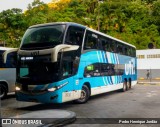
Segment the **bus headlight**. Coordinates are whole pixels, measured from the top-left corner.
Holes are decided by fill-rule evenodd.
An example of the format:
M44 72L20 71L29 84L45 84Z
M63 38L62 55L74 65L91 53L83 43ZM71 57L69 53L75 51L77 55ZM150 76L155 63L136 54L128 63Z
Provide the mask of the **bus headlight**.
M48 91L51 92L55 91L56 89L56 87L52 88L49 88Z
M49 92L53 92L63 87L69 83L67 82L65 83L64 83L56 87L50 88L48 90Z
M20 91L22 87L22 84L16 83L15 91L16 89L16 91Z
M16 86L15 89L16 91L20 91L22 89L20 87Z

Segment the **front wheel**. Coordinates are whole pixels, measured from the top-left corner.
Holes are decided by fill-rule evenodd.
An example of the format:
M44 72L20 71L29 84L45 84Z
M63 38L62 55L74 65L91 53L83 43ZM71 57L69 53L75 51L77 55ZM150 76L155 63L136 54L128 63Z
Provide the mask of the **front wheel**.
M2 99L6 98L7 94L7 90L5 86L2 84L0 84L0 99Z
M74 102L81 104L87 102L90 96L90 92L88 87L85 85L82 87L81 93L81 97Z

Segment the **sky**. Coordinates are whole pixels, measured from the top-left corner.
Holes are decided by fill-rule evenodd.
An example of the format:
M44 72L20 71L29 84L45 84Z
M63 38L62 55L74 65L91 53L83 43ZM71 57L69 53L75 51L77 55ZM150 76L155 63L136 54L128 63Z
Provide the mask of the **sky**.
M33 0L0 0L0 12L2 12L4 10L15 8L19 8L23 10L23 11L27 10L27 8L28 4L33 2ZM52 1L53 0L39 0L42 1L45 3L48 3Z

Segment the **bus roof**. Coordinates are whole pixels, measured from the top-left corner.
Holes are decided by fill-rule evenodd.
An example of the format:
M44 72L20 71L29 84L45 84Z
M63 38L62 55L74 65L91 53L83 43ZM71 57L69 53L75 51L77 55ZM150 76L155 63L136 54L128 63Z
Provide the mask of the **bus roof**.
M39 27L43 26L41 27L45 26L56 25L61 24L62 26L62 24L70 26L68 25L72 25L82 27L89 30L94 32L98 34L109 38L119 42L125 44L134 48L137 48L133 45L118 39L106 34L95 30L83 25L77 23L71 22L53 22L51 23L39 24L28 27L30 28Z
M67 26L71 25L78 26L85 28L88 28L85 26L77 23L71 22L50 22L52 23L47 23L34 25L29 27L30 28L39 27L43 26L41 27L45 26L56 25L69 25Z

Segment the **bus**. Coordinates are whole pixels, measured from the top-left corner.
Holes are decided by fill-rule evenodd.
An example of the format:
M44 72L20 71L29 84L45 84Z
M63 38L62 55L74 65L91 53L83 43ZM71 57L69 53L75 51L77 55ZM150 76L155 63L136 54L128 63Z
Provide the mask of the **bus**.
M15 92L15 88L16 76L16 70L17 50L19 49L15 48L10 48L4 47L0 47L0 98L2 99L6 98L7 94L13 92Z
M16 99L19 101L23 101L45 103L61 103L69 101L74 101L78 103L86 103L90 96L91 96L112 91L122 89L120 90L125 91L129 89L137 83L137 73L136 66L137 68L136 57L136 47L130 44L97 31L87 27L80 24L69 22L57 22L55 23L50 23L34 25L29 27L26 31L22 39L21 45L18 51L17 70L16 93Z

